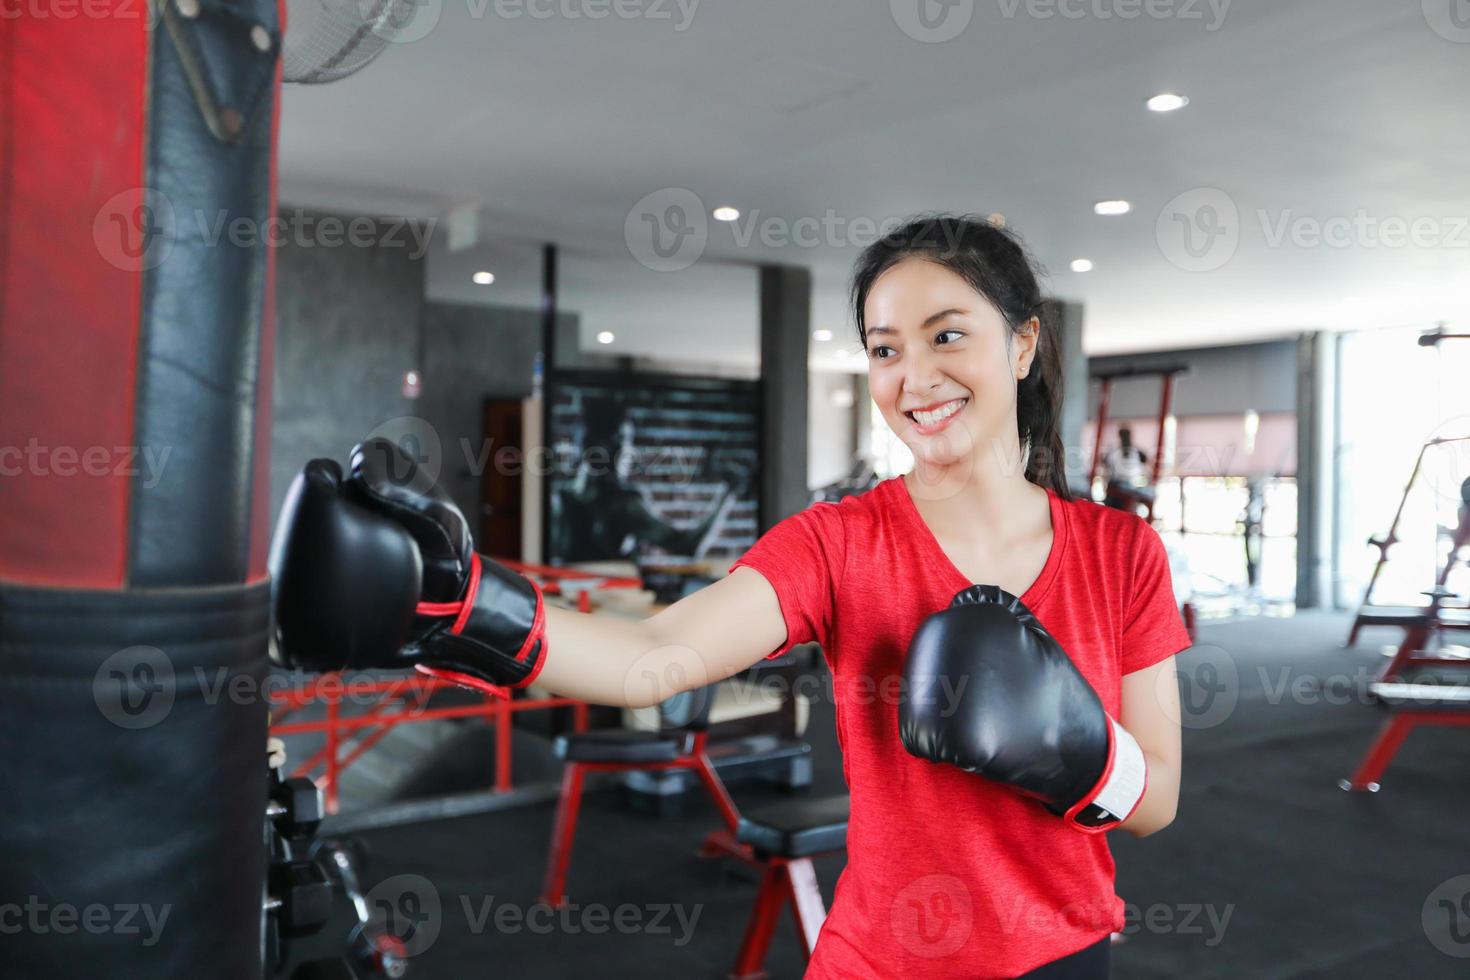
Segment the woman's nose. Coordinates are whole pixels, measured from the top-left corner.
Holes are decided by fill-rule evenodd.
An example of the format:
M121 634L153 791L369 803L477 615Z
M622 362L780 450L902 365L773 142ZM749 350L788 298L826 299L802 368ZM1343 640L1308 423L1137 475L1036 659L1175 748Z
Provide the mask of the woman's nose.
M922 395L938 387L943 382L938 368L926 354L918 353L909 360L904 376L904 389L907 393Z

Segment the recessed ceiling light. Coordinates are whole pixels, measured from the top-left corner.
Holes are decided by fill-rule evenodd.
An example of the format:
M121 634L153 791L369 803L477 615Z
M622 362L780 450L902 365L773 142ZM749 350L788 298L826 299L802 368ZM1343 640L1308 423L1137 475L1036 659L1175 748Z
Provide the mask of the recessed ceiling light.
M1175 111L1186 107L1189 103L1188 97L1172 93L1161 93L1147 100L1146 105L1151 111L1163 113Z
M712 217L720 221L728 222L737 220L740 216L740 212L737 208L730 206L721 206L715 208L712 213Z
M597 341L601 344L611 344L615 339L615 335L610 331L601 331L596 336Z
M848 357L853 353L845 347L836 351L836 357L844 359Z
M829 329L818 329L813 332L813 338L819 342L825 342L830 341L833 337L833 332Z
M495 282L495 278L494 274L488 271L477 271L472 275L473 282L478 285L489 285Z
M1108 216L1114 216L1126 214L1131 210L1131 204L1125 200L1106 200L1097 202L1094 206L1094 210L1097 215Z
M1083 273L1092 271L1094 267L1093 261L1087 259L1076 259L1071 262L1070 268L1074 272Z

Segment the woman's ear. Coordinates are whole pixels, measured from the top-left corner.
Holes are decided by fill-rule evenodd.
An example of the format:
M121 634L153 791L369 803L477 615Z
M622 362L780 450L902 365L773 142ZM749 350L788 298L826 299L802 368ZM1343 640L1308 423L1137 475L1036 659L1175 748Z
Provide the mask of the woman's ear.
M1017 345L1016 375L1018 380L1026 378L1030 372L1039 348L1040 332L1039 318L1032 316L1016 333Z

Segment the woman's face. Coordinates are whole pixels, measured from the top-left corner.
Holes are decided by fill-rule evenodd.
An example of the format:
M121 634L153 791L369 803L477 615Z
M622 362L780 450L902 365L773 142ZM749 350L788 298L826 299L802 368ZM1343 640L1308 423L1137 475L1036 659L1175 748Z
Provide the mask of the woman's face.
M1010 328L996 308L959 275L936 263L911 257L889 268L875 281L864 302L870 392L888 424L920 461L944 467L967 459L982 446L1012 447L1016 439L1016 382L1028 372L1035 349L1034 324L1007 345Z

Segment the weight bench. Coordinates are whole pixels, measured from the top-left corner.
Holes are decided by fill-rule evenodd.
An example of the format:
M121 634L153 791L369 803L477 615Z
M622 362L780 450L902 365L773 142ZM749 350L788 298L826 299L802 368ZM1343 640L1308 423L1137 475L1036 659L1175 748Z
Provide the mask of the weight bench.
M1470 687L1428 684L1377 682L1369 685L1369 691L1394 713L1364 757L1352 778L1338 781L1340 788L1349 791L1379 792L1379 780L1408 735L1416 726L1470 726Z
M735 840L747 846L755 859L749 863L763 869L760 886L731 980L754 980L768 976L763 966L782 907L788 897L791 901L804 962L810 958L826 913L811 858L845 849L850 800L845 794L831 797L793 799L751 811L740 817Z

